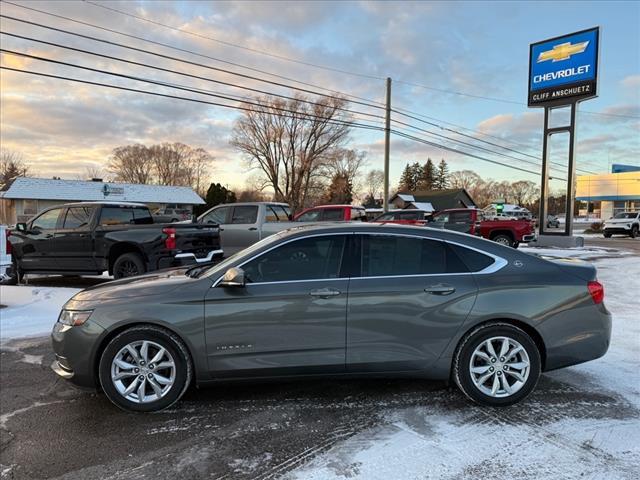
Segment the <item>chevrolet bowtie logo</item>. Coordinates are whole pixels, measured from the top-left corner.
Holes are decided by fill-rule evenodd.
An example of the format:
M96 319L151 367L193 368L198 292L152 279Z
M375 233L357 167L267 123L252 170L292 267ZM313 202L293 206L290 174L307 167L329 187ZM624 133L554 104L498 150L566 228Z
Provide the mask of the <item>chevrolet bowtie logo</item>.
M539 63L550 60L554 62L569 59L572 55L584 52L589 44L589 41L582 42L572 45L570 42L556 45L550 50L540 53L536 63Z

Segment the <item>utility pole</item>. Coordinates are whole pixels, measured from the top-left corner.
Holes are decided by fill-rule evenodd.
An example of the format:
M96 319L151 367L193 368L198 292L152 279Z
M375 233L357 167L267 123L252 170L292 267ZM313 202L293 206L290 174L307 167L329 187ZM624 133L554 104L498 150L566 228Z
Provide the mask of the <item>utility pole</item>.
M388 201L389 203L389 164L390 142L390 132L391 110L391 78L387 76L386 83L386 108L385 131L384 169L384 188L383 211L387 212L389 208Z

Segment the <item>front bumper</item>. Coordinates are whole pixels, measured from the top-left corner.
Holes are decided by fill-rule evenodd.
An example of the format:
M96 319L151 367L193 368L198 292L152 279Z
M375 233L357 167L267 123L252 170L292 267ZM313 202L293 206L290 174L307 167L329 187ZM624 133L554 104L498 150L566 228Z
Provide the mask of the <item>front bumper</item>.
M615 233L620 234L629 234L631 231L631 227L626 225L616 225L614 226L606 226L603 228L603 232L615 234Z
M62 378L82 387L94 388L98 385L96 352L105 332L103 328L89 320L82 325L70 327L56 322L51 335L52 345L56 358L51 367L54 372Z

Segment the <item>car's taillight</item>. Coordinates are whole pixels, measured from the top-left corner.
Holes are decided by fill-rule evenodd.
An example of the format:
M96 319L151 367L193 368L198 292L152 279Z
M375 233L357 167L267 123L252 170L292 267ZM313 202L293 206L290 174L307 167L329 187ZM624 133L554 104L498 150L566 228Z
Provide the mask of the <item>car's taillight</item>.
M604 298L604 288L602 284L597 281L589 281L587 287L588 285L588 290L595 304L599 304L603 302Z
M176 229L171 227L167 227L163 228L162 232L168 236L165 240L165 248L169 250L173 250L176 249Z
M12 232L9 230L7 230L6 233L6 254L9 255L12 253L12 246L10 242L9 238Z

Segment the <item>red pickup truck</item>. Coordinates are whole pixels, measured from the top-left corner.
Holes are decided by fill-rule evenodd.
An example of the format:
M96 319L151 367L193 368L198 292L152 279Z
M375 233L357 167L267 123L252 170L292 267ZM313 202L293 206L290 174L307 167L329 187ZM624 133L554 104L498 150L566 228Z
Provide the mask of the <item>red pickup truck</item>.
M489 239L501 244L517 248L519 243L531 241L535 239L535 231L533 222L525 219L517 220L484 220L482 211L475 209L463 209L453 209L443 210L434 215L430 226L448 229L479 236Z
M295 215L293 221L298 222L346 221L367 221L367 215L364 207L348 205L323 205L309 208L308 208Z

